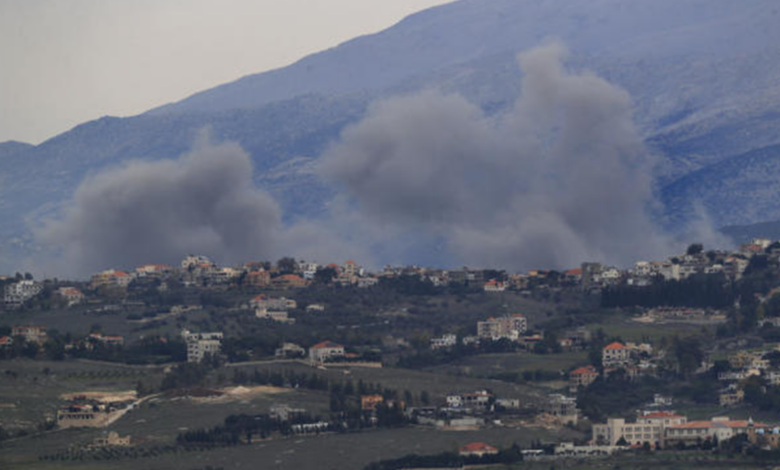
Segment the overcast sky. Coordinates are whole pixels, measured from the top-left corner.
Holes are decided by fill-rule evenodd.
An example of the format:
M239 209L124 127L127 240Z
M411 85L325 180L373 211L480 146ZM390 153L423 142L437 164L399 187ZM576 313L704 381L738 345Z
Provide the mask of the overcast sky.
M440 0L0 0L0 141L13 140L38 143L83 122L106 115L121 116L133 115L165 103L178 100L198 91L254 73L287 65L310 53L331 47L356 36L382 30L411 13L449 1Z

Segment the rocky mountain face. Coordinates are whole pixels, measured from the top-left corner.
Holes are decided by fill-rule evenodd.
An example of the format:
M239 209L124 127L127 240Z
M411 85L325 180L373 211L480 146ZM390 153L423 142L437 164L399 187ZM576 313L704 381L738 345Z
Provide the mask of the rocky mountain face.
M432 88L463 95L491 114L502 113L521 92L516 54L554 38L565 43L571 52L569 68L587 69L628 90L636 106L635 119L649 147L659 156L655 188L664 204L663 224L682 225L697 210L705 209L717 225L747 224L780 218L778 199L780 170L780 9L775 0L596 0L576 3L565 0L465 0L419 12L381 33L356 38L337 47L309 56L286 68L248 76L130 118L105 117L82 124L37 146L15 143L0 144L0 267L18 266L18 261L37 249L31 230L47 217L56 216L86 176L134 159L174 158L188 149L198 131L208 125L215 140L236 140L251 155L255 166L255 182L278 198L289 219L318 213L333 192L312 173L312 164L346 126L359 120L372 100Z

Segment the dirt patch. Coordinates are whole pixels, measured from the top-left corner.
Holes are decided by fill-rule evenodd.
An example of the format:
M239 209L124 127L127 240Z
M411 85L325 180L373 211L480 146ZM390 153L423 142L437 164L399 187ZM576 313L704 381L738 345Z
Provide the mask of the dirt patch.
M290 389L268 386L238 386L225 388L218 391L220 395L218 396L205 397L197 400L198 402L207 403L224 403L240 401L250 401L254 399L286 393L290 392Z
M111 403L133 401L137 399L137 392L132 390L128 390L124 391L105 391L107 392L95 391L77 392L64 394L60 395L60 398L67 401L96 401L102 403Z

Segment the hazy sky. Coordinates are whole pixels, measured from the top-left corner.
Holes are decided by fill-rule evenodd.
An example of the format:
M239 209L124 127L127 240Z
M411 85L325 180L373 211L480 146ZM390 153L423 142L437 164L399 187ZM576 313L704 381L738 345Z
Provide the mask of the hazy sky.
M393 24L409 14L449 0L0 0L0 141L15 140L38 143L85 121L106 115L123 116L136 114L156 106L183 98L195 92L250 74L286 65L310 53L325 49L356 36L378 31Z

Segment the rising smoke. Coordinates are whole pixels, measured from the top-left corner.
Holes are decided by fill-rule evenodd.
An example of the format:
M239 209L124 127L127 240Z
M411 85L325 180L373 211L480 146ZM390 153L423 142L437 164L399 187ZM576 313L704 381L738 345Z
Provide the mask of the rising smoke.
M429 234L442 238L454 260L473 265L519 268L540 267L560 268L577 265L584 260L598 260L618 264L669 253L670 241L653 222L654 200L651 183L652 161L633 125L631 100L626 92L589 73L573 73L564 69L565 49L556 43L519 56L523 77L521 96L510 113L492 119L461 97L429 91L372 105L365 120L344 131L341 140L323 157L319 173L327 180L347 191L366 221L404 227L407 231Z
M278 233L282 228L279 208L271 197L255 188L252 182L252 165L246 153L236 144L211 145L206 136L202 136L191 151L178 159L149 162L133 162L121 168L106 171L84 181L77 190L72 205L67 208L61 220L51 221L37 231L36 236L47 245L58 248L63 262L73 271L84 273L116 266L135 266L143 263L174 262L188 253L204 253L227 262L263 259L277 250Z
M523 269L535 267L564 268L592 259L622 266L638 259L665 256L678 246L654 223L653 212L660 210L652 190L652 160L632 122L632 103L626 92L589 73L568 71L563 64L567 50L556 43L519 55L523 76L521 96L509 112L492 118L462 97L429 91L374 103L363 120L343 131L341 138L321 157L318 174L338 192L325 217L284 226L277 202L252 184L252 164L246 153L236 144L212 145L204 138L187 154L176 160L131 163L124 167L104 172L83 182L61 220L50 221L35 232L40 243L58 249L67 271L85 273L114 266L133 266L148 262L174 262L187 253L205 253L224 263L277 258L284 255L331 261L354 256L369 265L373 253L380 262L430 262Z

